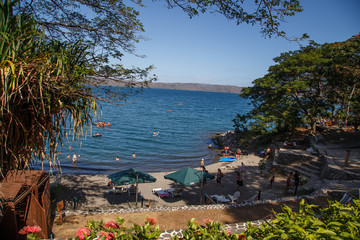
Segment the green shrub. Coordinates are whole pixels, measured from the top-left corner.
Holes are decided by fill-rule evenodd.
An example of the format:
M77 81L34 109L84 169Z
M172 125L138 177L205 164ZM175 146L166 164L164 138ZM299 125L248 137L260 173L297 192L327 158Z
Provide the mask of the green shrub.
M212 240L263 239L333 239L337 240L344 239L360 239L360 215L359 208L360 200L354 200L352 204L343 205L336 201L328 201L328 207L319 209L318 206L305 203L304 199L300 201L300 207L298 212L294 212L291 208L285 205L282 208L282 213L278 213L274 212L274 219L268 222L266 220L260 227L254 226L250 223L247 223L247 230L240 234L232 233L228 230L224 229L221 223L207 219L203 220L203 224L193 219L188 222L187 228L183 233L183 237L173 236L172 240L194 239ZM134 227L128 228L123 227L124 219L119 216L115 222L112 221L105 224L101 221L89 221L87 227L81 228L77 231L75 240L83 239L90 240L96 239L107 240L115 239L119 240L126 239L158 239L161 233L156 218L147 217L144 227L134 223ZM27 234L28 239L38 239L35 234L41 230L38 226L27 226L18 233L23 234Z
M293 212L291 208L287 206L282 207L283 212L278 214L274 212L275 218L269 222L265 222L259 227L254 226L250 223L247 224L247 229L245 233L247 239L318 239L360 239L360 227L359 200L354 200L355 205L351 205L349 204L345 206L336 201L334 202L329 201L329 206L320 210L320 214L315 214L314 210L317 209L318 206L306 204L303 198L300 203L300 207L299 212Z

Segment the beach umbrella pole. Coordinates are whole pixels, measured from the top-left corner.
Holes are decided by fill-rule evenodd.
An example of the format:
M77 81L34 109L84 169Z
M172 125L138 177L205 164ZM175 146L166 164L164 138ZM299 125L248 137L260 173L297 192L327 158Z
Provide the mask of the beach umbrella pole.
M200 194L200 205L202 205L203 191L203 171L201 171L201 175L200 186L200 191L201 189Z
M137 209L138 199L138 172L136 175L136 207Z

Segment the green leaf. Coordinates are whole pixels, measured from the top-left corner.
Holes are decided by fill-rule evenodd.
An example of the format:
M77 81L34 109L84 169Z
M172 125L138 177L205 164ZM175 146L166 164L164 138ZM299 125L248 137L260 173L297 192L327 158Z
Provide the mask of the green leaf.
M339 222L330 222L326 225L329 226L336 226L340 227L344 225L343 224Z
M336 233L330 230L325 229L323 228L319 228L316 232L323 234L328 235L336 236Z
M288 235L286 233L282 233L281 235L281 239L288 239Z

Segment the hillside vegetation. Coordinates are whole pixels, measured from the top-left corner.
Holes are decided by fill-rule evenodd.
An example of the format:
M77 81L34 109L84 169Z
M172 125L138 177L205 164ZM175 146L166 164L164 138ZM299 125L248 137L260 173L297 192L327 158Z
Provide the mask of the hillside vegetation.
M218 92L233 93L240 94L242 90L242 88L240 87L228 85L215 85L209 84L189 83L167 83L153 82L149 84L150 89L151 88L171 89L184 90L199 91L214 92Z

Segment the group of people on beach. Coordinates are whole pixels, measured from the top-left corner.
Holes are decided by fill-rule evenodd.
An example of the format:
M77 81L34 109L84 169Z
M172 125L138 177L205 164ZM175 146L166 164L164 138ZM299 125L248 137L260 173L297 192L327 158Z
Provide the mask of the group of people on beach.
M298 171L297 172L296 170L294 175L293 172L290 172L287 177L286 184L286 192L290 191L288 190L290 189L294 189L294 195L298 194L297 193L298 187L300 184L300 175Z
M246 165L242 162L240 167L238 172L237 170L236 173L236 190L239 191L240 191L240 187L242 187L245 174ZM224 176L224 174L219 167L217 170L216 177L217 186L218 185L222 185L220 186L224 187L224 185L221 181ZM200 162L200 167L203 172L208 172L206 169L204 162L204 160L203 158Z

